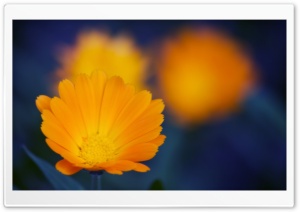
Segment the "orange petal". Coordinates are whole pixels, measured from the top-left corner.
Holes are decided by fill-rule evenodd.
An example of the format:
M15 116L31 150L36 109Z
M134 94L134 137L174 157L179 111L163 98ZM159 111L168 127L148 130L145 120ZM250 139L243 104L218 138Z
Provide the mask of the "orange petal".
M160 114L164 109L165 106L162 100L163 99L156 99L151 101L149 106L141 116L140 118L142 119L156 114Z
M138 117L142 114L149 105L151 100L151 93L147 91L144 90L136 94L127 104L121 112L118 117L115 124L114 125L114 130L113 135L117 135L122 132Z
M163 144L166 137L165 135L159 135L159 136L151 141L148 142L156 145L158 146L158 147L162 145Z
M63 147L69 151L73 153L77 154L79 150L78 147L67 132L53 114L48 110L44 110L42 115L43 119L44 120L42 124L41 129L45 136Z
M139 118L135 121L115 139L117 145L124 145L132 141L133 140L138 138L156 129L160 126L163 121L164 116L161 114L157 114L141 119ZM139 128L139 130L137 130L137 125ZM161 132L159 130L159 132L157 135ZM151 138L149 139L153 139L155 138Z
M39 111L42 113L44 109L46 109L50 110L50 104L51 98L45 95L41 95L37 97L36 101L36 105Z
M118 135L113 133L115 133L115 129L114 131L117 122L117 118L120 114L121 112L128 103L133 97L135 93L135 89L133 86L129 85L125 85L123 90L121 91L119 101L118 99L118 104L115 111L116 117L115 115L113 125L110 131L109 130L109 135L112 140L113 138Z
M91 135L97 132L98 117L95 116L96 112L95 94L94 91L92 83L90 79L87 75L83 74L79 74L77 78L75 84L75 90L78 101L79 106L88 134Z
M57 162L55 166L57 170L61 172L63 174L67 175L71 175L76 173L82 169L83 168L77 167L73 165L69 162L66 160L64 159Z
M134 169L136 165L134 162L126 160L119 160L121 161L117 161L111 166L107 168L119 170L122 171L129 171Z
M121 171L116 169L110 168L106 168L105 171L111 174L123 175L122 174L124 173Z
M71 111L76 122L79 128L80 133L83 137L87 137L87 132L86 127L84 123L83 117L80 110L78 101L76 95L74 85L68 80L64 80L59 83L59 93L61 98L66 104Z
M133 97L135 92L135 88L133 86L129 85L124 85L122 90L120 92L118 102L115 109L115 115L112 120L113 121L110 130L107 130L107 132L109 136L112 140L117 136L116 132L118 132L118 129L116 129L117 122L117 118L120 114L121 112L128 103Z
M50 105L53 112L53 113L57 119L61 123L68 133L76 143L79 146L81 146L82 140L83 135L80 134L80 125L77 121L75 117L64 101L56 97L54 97L51 101Z
M122 93L125 87L122 78L118 77L112 77L107 81L104 93L102 102L100 118L99 133L102 135L107 135L107 134L111 128L116 119L119 114L119 111L117 111L120 106L120 100L122 97ZM123 104L122 107L124 107Z
M145 172L150 171L150 168L149 167L145 165L140 163L136 163L136 165L134 169L134 171L141 172Z
M122 140L122 138L121 137L117 143L116 141L116 145L120 145L121 148L119 149L123 150L139 144L148 142L154 139L159 136L162 130L162 127L160 126L155 129L140 136L132 140ZM125 139L127 139L126 137Z
M157 145L150 143L141 143L143 144L139 144L126 149L121 152L118 157L119 160L129 160L134 162L143 161L149 160L153 158L158 150L158 149Z
M106 85L107 78L104 72L98 71L94 71L91 76L91 80L92 82L95 95L95 100L96 108L95 117L97 117L97 124L96 128L98 129L100 124L100 112L101 112L103 96Z
M79 164L84 163L84 160L78 157L71 152L66 149L55 142L49 139L46 139L46 142L49 147L55 152L74 164Z
M105 170L111 174L122 174L124 170L125 171L130 171L135 169L136 165L137 164L131 161L125 160L120 160L118 161L112 162L110 165L108 162L107 165L109 164L109 167L106 167Z

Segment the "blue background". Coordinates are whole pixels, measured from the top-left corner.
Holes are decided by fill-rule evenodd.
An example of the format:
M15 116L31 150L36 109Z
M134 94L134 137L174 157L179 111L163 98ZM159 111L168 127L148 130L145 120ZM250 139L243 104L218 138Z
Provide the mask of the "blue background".
M141 49L147 49L187 27L197 28L206 27L213 27L227 32L246 47L259 69L260 83L255 92L244 102L241 110L221 120L204 123L193 128L185 129L175 124L166 110L163 134L167 136L165 143L160 149L156 157L145 163L151 167L151 171L147 173L128 172L120 176L103 174L103 189L116 190L147 190L155 180L160 180L164 189L171 190L286 190L286 22L282 20L231 20L227 21L175 20L140 20L135 21L117 20L113 21L91 20L65 21L57 20L14 20L13 25L13 179L14 189L27 190L50 190L54 188L40 168L28 156L22 147L26 146L32 153L53 165L61 158L50 150L44 141L44 136L40 130L41 119L40 114L35 105L35 100L38 95L43 94L52 95L50 91L51 82L48 77L59 67L57 54L61 45L74 45L77 36L82 30L89 29L106 30L112 35L117 35L124 32L129 33ZM86 189L90 188L90 177L87 172L82 171L72 177Z

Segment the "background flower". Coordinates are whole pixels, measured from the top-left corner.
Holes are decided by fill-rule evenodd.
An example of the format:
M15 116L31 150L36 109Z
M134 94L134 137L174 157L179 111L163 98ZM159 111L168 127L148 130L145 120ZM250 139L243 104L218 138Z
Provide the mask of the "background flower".
M171 40L167 40L163 48L162 53L159 59L158 70L158 79L162 94L171 112L175 115L179 122L188 123L197 123L205 121L211 118L215 118L231 112L236 109L249 91L253 87L255 74L254 65L250 57L245 52L241 45L223 32L213 29L205 28L198 30L185 30Z
M90 74L96 70L104 71L109 77L117 75L122 77L126 83L131 83L139 90L145 87L144 84L147 65L147 60L129 36L121 35L112 37L108 33L92 30L90 31L83 31L78 36L75 44L71 46L63 48L58 57L60 64L60 68L57 70L56 75L59 79L71 78L73 81L79 73L83 73Z

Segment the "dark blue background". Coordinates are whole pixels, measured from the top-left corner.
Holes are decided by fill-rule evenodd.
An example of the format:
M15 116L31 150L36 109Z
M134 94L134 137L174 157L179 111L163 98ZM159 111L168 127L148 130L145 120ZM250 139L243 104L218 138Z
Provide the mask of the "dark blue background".
M148 189L152 182L157 179L161 180L165 189L172 190L266 190L286 190L286 22L282 20L231 20L227 21L175 20L138 20L134 21L118 20L113 21L93 20L80 20L76 21L62 20L14 20L13 25L13 181L15 189L54 189L43 174L24 152L21 146L25 145L36 155L54 165L60 158L48 148L44 141L44 137L40 130L41 119L40 114L35 105L35 100L38 95L43 94L51 95L50 87L52 83L48 76L59 67L57 54L61 45L74 45L77 36L82 30L91 29L108 31L113 36L124 32L129 33L141 49L145 50L169 37L173 36L182 29L188 27L196 28L207 27L212 27L223 30L245 46L250 53L258 68L260 79L256 92L245 101L241 110L224 119L205 123L190 129L185 129L173 123L172 119L166 110L166 115L163 132L167 137L165 144L161 147L156 157L146 163L151 167L151 171L147 173L128 172L121 176L103 174L103 189L121 189L141 190ZM90 181L88 173L82 171L72 177L88 189Z

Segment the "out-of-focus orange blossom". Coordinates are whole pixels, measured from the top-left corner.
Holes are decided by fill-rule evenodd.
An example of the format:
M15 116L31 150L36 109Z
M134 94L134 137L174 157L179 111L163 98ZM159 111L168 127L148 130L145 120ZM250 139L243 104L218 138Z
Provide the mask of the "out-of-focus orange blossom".
M253 86L255 81L254 65L250 58L242 48L237 41L231 38L226 34L216 30L210 29L203 29L198 31L188 30L182 31L174 40L168 40L162 48L162 53L158 67L158 83L161 89L162 95L167 107L180 123L196 124L212 118L223 116L235 110L239 105L245 96Z
M58 81L66 78L74 80L79 73L84 73L89 75L96 70L105 72L109 78L116 75L122 77L126 83L132 84L139 90L144 88L145 69L146 69L148 62L146 57L141 52L135 44L133 40L128 36L121 35L114 37L109 36L109 34L95 30L93 31L86 31L79 34L75 45L70 47L64 48L59 57L60 67L56 74Z

